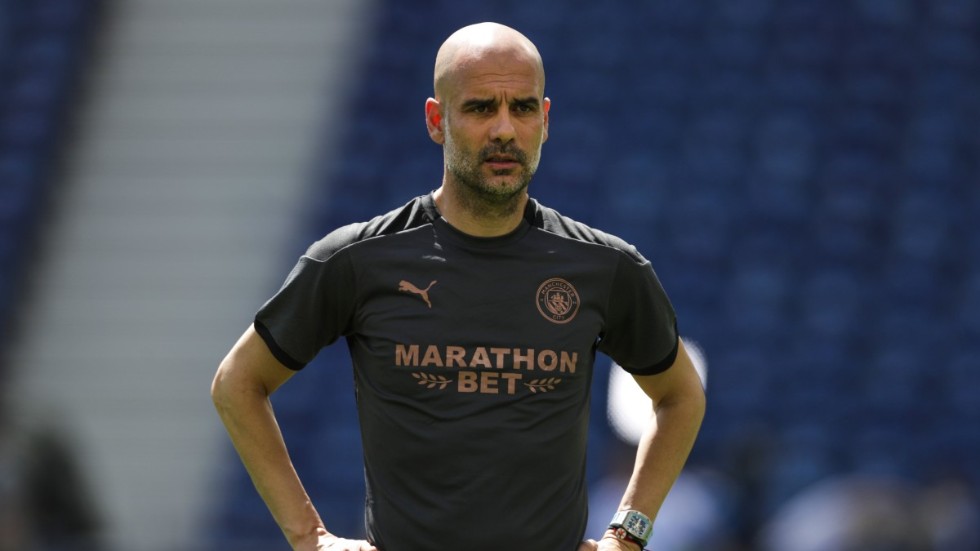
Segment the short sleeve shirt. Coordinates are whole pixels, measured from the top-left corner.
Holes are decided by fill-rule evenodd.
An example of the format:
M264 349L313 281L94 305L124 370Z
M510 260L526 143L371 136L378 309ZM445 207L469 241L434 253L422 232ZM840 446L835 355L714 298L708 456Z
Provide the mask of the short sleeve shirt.
M587 518L585 467L591 380L596 350L605 353L632 374L654 374L669 368L679 346L674 311L651 265L632 246L529 200L522 225L506 236L482 239L461 233L440 217L430 194L370 221L340 228L313 245L299 261L278 293L258 311L254 327L283 365L299 370L327 345L344 336L351 353L364 452L367 499L366 521L369 538L381 551L428 551L444 549L574 551L583 536Z

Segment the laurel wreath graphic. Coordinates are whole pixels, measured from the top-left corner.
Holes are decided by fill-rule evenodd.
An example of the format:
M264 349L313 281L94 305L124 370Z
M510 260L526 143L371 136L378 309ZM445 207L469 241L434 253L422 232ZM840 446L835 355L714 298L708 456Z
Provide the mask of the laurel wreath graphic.
M420 373L416 372L411 375L418 380L418 384L423 385L430 389L438 387L440 390L444 390L453 380L440 375L433 375L425 373Z
M535 379L523 384L530 389L532 393L542 392L546 392L555 390L557 384L561 383L561 378L553 377L554 378L540 379Z

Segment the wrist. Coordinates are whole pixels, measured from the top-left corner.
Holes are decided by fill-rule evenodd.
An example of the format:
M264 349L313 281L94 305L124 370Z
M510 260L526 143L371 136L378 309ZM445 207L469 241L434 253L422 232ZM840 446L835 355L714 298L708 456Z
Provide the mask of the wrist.
M291 532L284 530L287 541L292 549L297 550L314 550L318 548L317 546L325 541L329 541L333 539L337 539L337 537L331 534L321 525L310 530L296 531Z
M652 519L642 512L632 509L624 509L616 512L611 521L608 527L607 534L616 539L633 544L641 551L645 548L648 541L652 533Z
M630 551L644 551L644 547L638 542L620 538L616 533L614 529L610 528L603 535L601 539L604 540L608 539L610 540L614 540L623 544L627 545Z

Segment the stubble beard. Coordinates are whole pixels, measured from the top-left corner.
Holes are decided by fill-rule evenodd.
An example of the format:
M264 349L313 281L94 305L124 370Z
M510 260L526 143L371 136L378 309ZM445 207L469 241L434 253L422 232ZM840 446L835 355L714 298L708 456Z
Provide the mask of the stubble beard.
M468 155L456 148L449 148L446 157L446 171L458 185L456 187L461 206L476 216L486 218L502 218L514 214L521 205L530 182L537 168L538 157L529 160L527 153L509 145L500 146L490 145L480 150L475 156ZM511 156L518 162L518 167L511 170L494 171L489 178L484 171L484 160L495 154L506 154ZM517 170L516 180L512 182L491 181L498 178L512 177Z

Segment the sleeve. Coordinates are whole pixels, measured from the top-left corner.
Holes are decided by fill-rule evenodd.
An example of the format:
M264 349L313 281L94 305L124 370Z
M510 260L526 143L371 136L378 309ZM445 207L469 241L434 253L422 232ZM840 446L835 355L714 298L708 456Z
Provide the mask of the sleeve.
M263 339L275 357L286 366L295 370L301 369L312 360L321 349L349 332L355 299L353 272L349 255L342 250L323 260L319 260L310 256L302 256L287 278L280 290L259 309L254 321L255 330Z
M640 256L634 258L626 254L621 254L610 292L605 322L598 349L613 359L628 372L637 375L652 375L666 370L674 363L679 345L675 312L665 292L650 263Z

